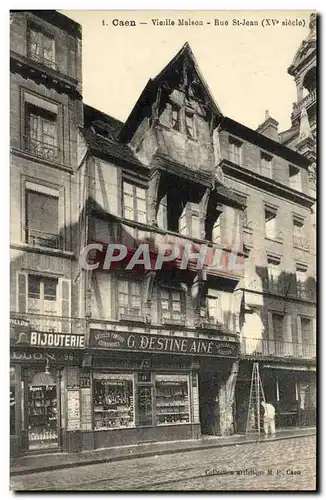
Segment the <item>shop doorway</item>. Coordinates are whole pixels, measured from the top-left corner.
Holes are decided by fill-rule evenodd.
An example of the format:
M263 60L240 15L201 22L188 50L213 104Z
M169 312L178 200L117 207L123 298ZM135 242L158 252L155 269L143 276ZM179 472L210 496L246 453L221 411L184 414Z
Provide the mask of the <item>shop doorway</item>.
M58 447L58 424L57 403L58 397L56 380L52 375L42 372L34 374L28 386L28 412L27 416L28 428L28 450L33 450L52 449Z
M217 373L204 373L199 374L199 405L201 429L202 435L219 435L219 422L218 399L218 378Z

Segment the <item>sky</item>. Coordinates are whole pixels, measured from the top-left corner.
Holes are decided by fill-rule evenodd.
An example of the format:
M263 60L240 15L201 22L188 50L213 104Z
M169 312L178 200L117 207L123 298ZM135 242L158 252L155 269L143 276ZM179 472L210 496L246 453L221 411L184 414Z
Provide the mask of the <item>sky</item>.
M66 10L61 12L82 25L83 96L86 103L123 121L127 118L149 78L155 77L185 43L189 42L202 73L222 113L254 129L264 121L265 110L278 121L280 131L289 128L292 103L296 101L296 89L294 81L287 71L301 42L309 32L308 24L311 11L145 11L126 11ZM204 26L177 26L180 18L203 21ZM113 19L126 20L136 20L136 27L112 26ZM175 20L176 26L153 26L152 19ZM259 22L259 26L241 26L242 19ZM261 25L263 19L276 19L274 26ZM284 22L289 19L304 26L285 26ZM220 25L215 25L215 19L220 20ZM228 25L221 25L222 21L228 21ZM241 24L234 26L234 19Z

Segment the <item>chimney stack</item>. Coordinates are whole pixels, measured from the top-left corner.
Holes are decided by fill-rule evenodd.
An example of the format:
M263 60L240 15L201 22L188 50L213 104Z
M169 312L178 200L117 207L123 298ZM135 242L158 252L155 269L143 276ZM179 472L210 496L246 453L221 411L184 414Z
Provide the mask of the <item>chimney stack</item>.
M278 129L278 127L279 123L269 115L269 110L265 110L265 120L261 125L260 124L256 130L259 133L275 141L279 142Z

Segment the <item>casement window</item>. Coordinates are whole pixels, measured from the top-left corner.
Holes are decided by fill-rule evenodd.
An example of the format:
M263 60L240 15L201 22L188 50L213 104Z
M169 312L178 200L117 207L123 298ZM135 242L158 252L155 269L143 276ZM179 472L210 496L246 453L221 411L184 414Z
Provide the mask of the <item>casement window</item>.
M179 131L181 131L181 110L180 106L176 105L175 103L171 103L171 124L173 129Z
M66 279L22 272L19 272L17 276L17 311L20 313L29 313L28 319L32 327L40 331L51 331L64 332L68 331L69 325L69 321L61 321L55 317L63 317L69 319L71 315L71 304L70 300L71 294L71 281Z
M143 223L147 223L146 198L146 190L133 184L123 181L123 216L127 219Z
M263 152L261 152L260 159L261 171L261 175L263 175L269 178L272 178L272 156L267 154Z
M292 165L289 165L289 187L298 191L302 192L302 179L301 172L300 168L296 167Z
M142 301L141 303L142 291L141 282L139 281L128 279L118 279L118 293L117 297L118 305L117 309L118 311L118 317L122 319L125 318L140 318L142 315Z
M229 139L229 160L234 163L238 165L242 165L242 142L230 136Z
M161 313L161 319L163 323L172 321L175 322L180 322L180 323L184 321L183 310L183 291L175 289L162 288L160 291Z
M193 111L191 110L187 110L186 108L185 115L186 132L188 136L194 138L196 137L195 120L195 116Z
M309 249L308 241L305 234L304 219L298 216L294 215L293 218L293 245L301 248L308 249Z
M55 42L54 38L50 35L38 29L34 26L30 26L28 33L28 56L31 58L52 68L56 68L55 59Z
M183 210L181 215L179 219L179 233L182 234L192 236L196 238L200 238L200 229L199 210L198 206L194 203L187 203Z
M208 322L211 324L217 324L221 323L220 312L220 303L219 305L220 300L218 296L214 294L215 295L208 294L207 298L206 299L206 311Z
M53 161L58 160L59 153L58 142L58 131L57 114L52 111L52 109L56 109L56 106L48 106L49 109L44 109L35 105L30 102L25 102L25 148L36 155Z
M62 249L62 239L58 233L59 217L59 197L52 194L56 192L52 189L42 188L44 192L35 191L32 187L28 190L28 186L25 192L25 240L28 244L58 249ZM30 182L26 184L29 186Z
M296 269L296 275L297 291L297 295L301 298L307 298L308 296L307 281L307 267L303 265L299 264L297 264Z
M272 239L276 239L278 234L277 233L277 224L276 226L277 218L277 209L267 206L265 206L265 212L264 210L265 218L265 236L268 238Z

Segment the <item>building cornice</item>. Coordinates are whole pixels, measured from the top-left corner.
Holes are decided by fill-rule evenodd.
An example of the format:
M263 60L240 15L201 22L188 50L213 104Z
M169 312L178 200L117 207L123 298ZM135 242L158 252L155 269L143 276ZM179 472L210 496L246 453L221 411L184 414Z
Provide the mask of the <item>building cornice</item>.
M10 53L10 69L12 73L16 72L22 74L25 78L29 78L33 80L38 80L42 83L56 89L61 92L73 95L77 98L81 99L81 95L79 91L79 82L76 80L56 70L38 62L28 58L11 50Z
M223 172L238 180L242 180L254 186L262 189L270 193L275 194L291 201L294 201L299 204L310 208L316 201L313 197L295 190L277 181L270 179L239 165L235 164L228 160L223 159L220 164L223 170Z

